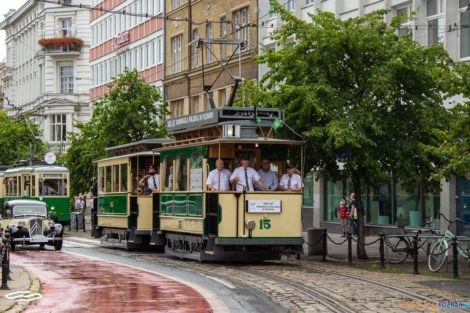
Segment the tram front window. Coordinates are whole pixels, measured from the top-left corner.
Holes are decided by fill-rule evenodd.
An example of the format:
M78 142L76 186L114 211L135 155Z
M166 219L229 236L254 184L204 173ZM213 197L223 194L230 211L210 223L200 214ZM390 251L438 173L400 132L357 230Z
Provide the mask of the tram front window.
M67 194L67 183L65 179L44 179L41 183L40 181L39 190L39 195L42 196L48 196L52 195L57 196L66 196Z

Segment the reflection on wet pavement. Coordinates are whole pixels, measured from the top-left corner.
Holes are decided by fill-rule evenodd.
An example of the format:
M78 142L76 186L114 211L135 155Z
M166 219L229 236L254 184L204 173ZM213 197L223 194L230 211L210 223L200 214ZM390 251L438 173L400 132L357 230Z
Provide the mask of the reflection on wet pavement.
M137 269L60 252L42 251L17 251L12 257L12 262L17 265L23 266L35 274L41 280L43 298L32 305L24 312L31 313L58 312L98 312L102 313L133 312L189 312L193 313L212 312L208 302L194 289L179 282L154 274L143 271Z

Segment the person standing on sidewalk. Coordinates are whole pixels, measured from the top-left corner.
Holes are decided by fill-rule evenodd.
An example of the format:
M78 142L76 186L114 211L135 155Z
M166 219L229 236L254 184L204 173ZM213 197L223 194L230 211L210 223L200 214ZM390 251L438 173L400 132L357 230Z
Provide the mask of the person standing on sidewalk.
M338 215L341 222L343 234L342 237L346 237L346 234L348 234L351 232L350 225L350 221L348 217L348 209L346 205L346 200L342 199L337 209L338 211Z
M357 206L358 206L355 193L351 193L349 200L350 200L348 207L349 216L351 225L350 226L350 231L353 235L357 236L357 210L358 210Z

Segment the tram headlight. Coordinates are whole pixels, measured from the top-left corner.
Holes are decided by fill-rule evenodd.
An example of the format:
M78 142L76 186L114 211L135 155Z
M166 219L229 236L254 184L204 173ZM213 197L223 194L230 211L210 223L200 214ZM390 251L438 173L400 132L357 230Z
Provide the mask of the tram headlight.
M256 222L254 220L248 219L250 220L246 220L245 225L248 230L253 230L256 226Z

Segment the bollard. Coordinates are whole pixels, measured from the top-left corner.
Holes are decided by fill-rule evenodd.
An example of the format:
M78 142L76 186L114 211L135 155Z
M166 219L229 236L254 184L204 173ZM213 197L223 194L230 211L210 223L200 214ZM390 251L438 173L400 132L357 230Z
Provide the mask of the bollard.
M419 255L418 246L418 235L417 233L414 237L413 242L413 253L414 259L413 257L414 265L414 269L413 274L420 274L418 270L418 259Z
M2 256L2 282L0 288L0 289L7 290L9 289L7 282L8 281L9 271L7 259L8 250L7 247L7 240L5 239L3 239Z
M453 277L454 279L458 279L459 278L458 269L458 256L457 243L457 239L458 238L454 237L452 239L452 246L453 260L452 258L453 264Z
M78 222L78 214L75 214L75 231L79 232L78 231L79 227Z
M385 234L383 233L381 233L379 234L380 238L379 252L380 254L380 268L381 270L385 269L385 261L384 244L384 238Z
M348 245L348 265L352 265L352 235L350 234L349 233L347 237Z
M324 232L322 236L323 238L323 242L322 257L321 261L324 262L326 262L327 246L327 229L324 229Z

